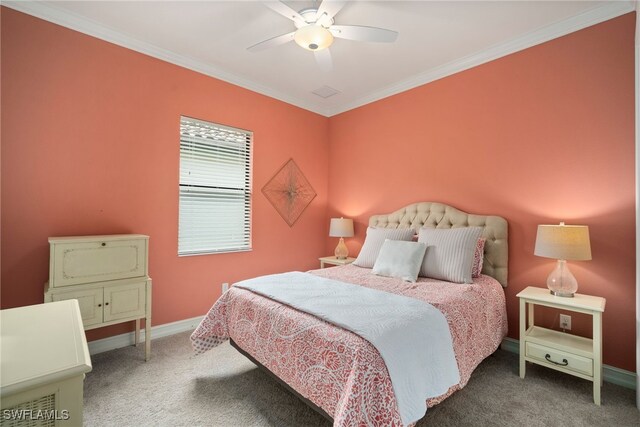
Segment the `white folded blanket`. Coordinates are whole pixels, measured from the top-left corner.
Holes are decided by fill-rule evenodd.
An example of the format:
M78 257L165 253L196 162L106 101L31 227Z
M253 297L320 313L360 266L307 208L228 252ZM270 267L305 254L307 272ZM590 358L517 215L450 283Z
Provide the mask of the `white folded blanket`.
M448 324L443 314L433 306L420 300L299 272L291 272L260 277L236 283L234 286L246 289L315 316L355 333L370 342L379 352L386 364L397 400L399 413L405 426L423 417L427 409L426 400L443 394L452 386L459 383L460 379Z

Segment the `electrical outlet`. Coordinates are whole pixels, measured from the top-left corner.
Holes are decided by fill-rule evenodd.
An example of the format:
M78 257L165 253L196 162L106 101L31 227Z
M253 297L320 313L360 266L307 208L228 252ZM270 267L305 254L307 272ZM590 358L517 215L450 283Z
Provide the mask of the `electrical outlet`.
M222 291L223 293L227 291L229 287L229 284L225 282L226 283L222 283Z
M560 314L560 321L559 319L560 324L560 328L564 330L571 330L571 316L562 314Z

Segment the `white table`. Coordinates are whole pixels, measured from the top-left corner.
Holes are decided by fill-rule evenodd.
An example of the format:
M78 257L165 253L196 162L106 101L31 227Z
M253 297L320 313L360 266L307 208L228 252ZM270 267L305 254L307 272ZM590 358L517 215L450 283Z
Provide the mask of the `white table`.
M78 303L75 299L64 301L0 310L1 337L0 382L0 394L3 424L9 426L29 425L82 426L83 394L83 382L85 373L90 371L92 367Z
M525 378L526 365L527 361L582 378L593 382L593 397L595 405L600 405L601 401L602 369L602 314L605 308L606 300L600 297L577 294L572 298L555 296L551 294L547 288L530 287L520 292L517 296L520 302L519 314L520 318L520 377ZM539 305L574 312L584 313L592 316L593 339L591 339L545 328L535 325L534 306Z
M352 263L356 258L349 257L345 259L339 259L334 256L326 256L328 257L323 257L319 258L320 264L320 268L325 268L326 265L332 265L336 266L341 265L346 265Z

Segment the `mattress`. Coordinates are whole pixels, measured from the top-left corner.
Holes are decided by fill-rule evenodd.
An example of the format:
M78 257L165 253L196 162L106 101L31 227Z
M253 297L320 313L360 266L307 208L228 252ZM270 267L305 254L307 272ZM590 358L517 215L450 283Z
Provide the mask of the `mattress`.
M377 350L366 340L346 330L247 290L231 287L214 305L191 337L194 350L200 353L212 348L231 338L246 352L303 396L333 417L335 426L401 426L401 422L393 389L385 364ZM473 284L457 284L420 277L416 283L409 283L396 279L373 275L369 269L348 265L339 267L310 271L315 275L419 299L430 303L444 314L451 332L455 356L460 374L460 382L442 395L428 400L426 405L433 406L467 384L472 372L482 360L496 350L507 332L507 322L504 292L501 285L493 278L482 274Z

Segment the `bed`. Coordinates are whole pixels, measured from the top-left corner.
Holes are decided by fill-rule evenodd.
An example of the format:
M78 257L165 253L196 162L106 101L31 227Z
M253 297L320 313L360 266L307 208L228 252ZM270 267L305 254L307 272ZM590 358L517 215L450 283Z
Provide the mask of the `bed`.
M194 350L199 354L230 339L233 346L276 378L308 404L333 422L334 426L357 426L364 425L383 426L406 425L400 414L390 375L379 351L362 337L319 318L248 290L232 286L213 306L191 337ZM508 246L507 222L501 217L469 214L440 203L422 202L407 206L392 213L372 216L368 225L375 228L419 230L424 227L438 229L480 227L484 244L482 273L468 285L421 277L414 283L372 274L371 269L350 265L310 271L312 276L354 284L428 302L443 314L450 331L455 359L459 372L459 381L441 394L425 401L430 408L466 385L478 364L496 350L507 332L506 306L503 288L507 286Z

